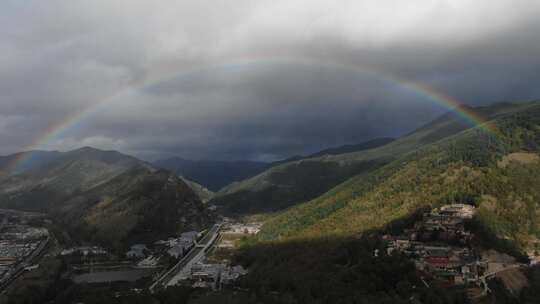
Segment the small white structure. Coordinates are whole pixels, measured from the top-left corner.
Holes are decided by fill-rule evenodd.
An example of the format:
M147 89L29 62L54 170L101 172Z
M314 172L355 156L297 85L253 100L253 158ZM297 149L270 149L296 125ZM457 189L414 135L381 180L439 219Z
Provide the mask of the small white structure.
M30 266L24 267L25 272L26 271L31 271L39 268L39 264L35 264Z
M245 234L256 234L260 231L262 224L258 223L240 224L242 223L235 223L229 225L225 227L224 232L224 233Z
M104 249L100 247L94 246L81 246L79 247L75 247L67 249L62 250L60 254L61 255L63 256L70 255L77 253L86 256L90 254L95 255L106 255L107 251Z
M144 268L152 268L157 267L159 260L159 258L158 257L150 256L146 258L137 263L137 267Z
M474 206L465 204L453 204L449 205L445 205L440 208L440 213L442 214L446 214L451 216L460 218L465 219L469 219L473 218L474 215L476 210Z

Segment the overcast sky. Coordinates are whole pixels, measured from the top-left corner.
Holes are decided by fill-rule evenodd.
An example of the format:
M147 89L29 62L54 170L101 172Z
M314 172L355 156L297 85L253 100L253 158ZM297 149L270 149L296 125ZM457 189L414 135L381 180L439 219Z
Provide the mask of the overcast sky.
M0 12L0 155L24 149L46 135L47 131L77 113L86 112L75 124L34 148L65 150L87 145L130 153L147 159L175 155L196 159L239 159L272 160L296 154L312 152L325 147L358 142L381 136L399 136L447 111L422 95L398 85L389 79L403 79L433 87L467 104L480 105L501 101L540 99L540 6L536 0L374 1L259 0L163 1L63 0L3 0Z

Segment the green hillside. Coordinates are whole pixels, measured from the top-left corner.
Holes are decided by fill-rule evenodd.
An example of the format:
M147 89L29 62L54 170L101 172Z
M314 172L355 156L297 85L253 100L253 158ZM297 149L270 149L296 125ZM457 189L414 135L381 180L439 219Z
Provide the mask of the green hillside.
M405 136L394 141L383 141L384 145L364 146L364 150L336 155L328 155L289 162L271 168L256 176L238 183L235 183L219 191L211 202L221 207L225 212L236 213L255 213L282 210L286 208L315 198L321 195L350 178L357 175L367 175L384 166L423 146L468 129L471 126L455 113L451 112ZM500 103L493 106L469 109L488 119L492 119L506 113L519 110L527 106L527 104Z
M338 236L358 235L365 231L384 228L391 222L411 216L421 208L454 202L464 202L479 205L479 221L486 230L494 234L501 240L509 240L523 250L529 249L540 234L540 146L540 102L517 105L513 111L502 113L493 122L498 130L498 134L490 134L478 128L469 129L404 155L391 163L369 174L354 177L314 200L292 208L270 219L264 226L260 235L260 239L293 238L303 237L314 238L331 235Z
M457 132L441 126L450 124L443 118L391 144L419 142L429 134L446 133L450 135L397 156L395 160L371 172L357 175L315 199L288 209L267 219L258 236L245 240L235 259L251 269L240 285L253 291L258 302L280 303L469 303L464 290L457 288L440 288L435 285L426 286L410 260L400 255L375 255L376 251L384 253L386 248L379 235L388 231L398 232L412 222L415 216L426 209L453 202L476 204L480 210L471 227L486 248L493 248L517 255L533 250L540 235L540 101L515 105L506 104L479 110L491 113L498 131L490 134L477 127ZM526 289L519 297L507 302L502 298L489 303L523 303L520 300L539 299L532 289ZM531 285L537 284L536 279L531 278ZM377 150L382 151L390 148L385 146Z

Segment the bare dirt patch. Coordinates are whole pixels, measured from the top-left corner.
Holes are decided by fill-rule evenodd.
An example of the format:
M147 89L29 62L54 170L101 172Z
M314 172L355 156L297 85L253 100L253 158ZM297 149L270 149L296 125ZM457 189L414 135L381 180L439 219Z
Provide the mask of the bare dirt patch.
M521 164L528 164L535 163L539 161L540 161L540 156L534 153L522 152L517 152L506 155L497 163L499 168L503 168L507 167L511 162L517 162Z
M524 287L528 286L528 282L527 277L523 274L521 270L517 269L511 269L500 272L495 276L500 279L503 283L506 288L514 294L518 294Z

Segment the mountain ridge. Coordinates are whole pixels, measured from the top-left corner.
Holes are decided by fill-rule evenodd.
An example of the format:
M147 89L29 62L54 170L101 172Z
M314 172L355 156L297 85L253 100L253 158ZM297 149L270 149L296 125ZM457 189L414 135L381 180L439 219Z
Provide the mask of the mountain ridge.
M286 163L320 156L340 154L346 152L350 152L359 151L368 148L383 145L394 140L393 138L383 137L366 141L356 144L349 144L328 148L306 155L296 155L282 160L271 162L261 162L246 160L225 161L219 160L190 160L177 156L152 162L153 166L170 170L195 182L204 186L213 191L219 191L233 183L241 181L250 178L271 168Z
M173 157L167 159L154 161L153 165L159 168L167 169L187 178L204 186L213 191L216 191L233 181L240 180L256 174L267 167L268 163L249 161L225 161L203 160L189 160L179 157Z
M19 174L13 174L0 179L0 207L23 210L47 212L67 229L79 237L114 246L139 239L146 239L150 236L159 237L175 235L185 229L202 229L212 222L212 215L192 188L182 179L175 174L163 169L157 169L145 162L116 151L105 151L88 147L84 147L73 151L63 152L60 157Z
M235 213L239 214L265 212L275 212L315 198L357 174L366 174L397 159L402 155L414 151L420 147L474 127L461 117L461 113L448 112L403 137L390 141L383 145L368 149L335 155L327 155L293 161L273 167L251 178L230 185L219 191L211 202L219 206L227 213ZM477 111L488 120L504 114L527 107L527 103L499 103L494 105L468 109L472 111Z
M530 250L531 238L540 237L540 224L535 218L535 214L540 214L540 208L538 204L540 184L540 162L534 162L540 151L540 101L519 105L514 112L508 111L493 120L502 135L493 135L477 128L471 128L416 150L365 176L355 176L315 199L291 208L272 218L264 225L260 235L261 239L271 240L285 238L300 238L358 234L371 229L381 229L388 223L399 218L409 216L417 210L453 202L476 204L479 208L478 220L482 226L502 244L506 244L506 240L511 240L513 245L524 251ZM524 162L520 160L529 155ZM521 219L518 224L516 217Z

